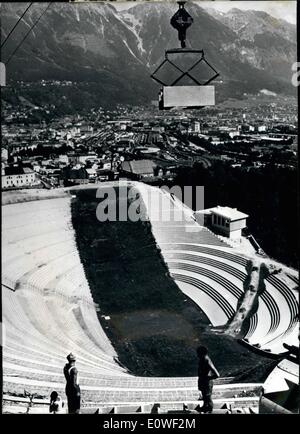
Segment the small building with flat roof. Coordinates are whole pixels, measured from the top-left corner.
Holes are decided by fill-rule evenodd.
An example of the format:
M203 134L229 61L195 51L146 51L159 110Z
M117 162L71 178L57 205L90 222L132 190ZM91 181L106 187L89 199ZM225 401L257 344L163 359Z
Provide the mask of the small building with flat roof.
M202 217L201 221L204 222L205 226L211 227L211 229L217 233L228 237L232 239L236 239L241 238L242 234L242 230L247 226L246 221L249 216L246 214L237 210L238 209L225 206L217 206L212 208L204 210L198 211L194 213L196 220L200 222L200 218Z

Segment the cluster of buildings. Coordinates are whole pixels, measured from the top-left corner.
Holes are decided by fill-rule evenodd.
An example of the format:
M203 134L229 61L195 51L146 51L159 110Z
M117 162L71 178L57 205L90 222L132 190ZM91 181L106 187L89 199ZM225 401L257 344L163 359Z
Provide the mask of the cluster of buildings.
M48 188L116 179L120 177L131 177L135 179L169 178L175 176L179 167L185 166L190 167L197 161L209 165L217 159L228 162L233 166L249 165L254 168L259 167L272 158L280 164L293 167L297 162L297 107L284 99L271 104L251 105L242 109L218 106L197 111L159 111L157 107L149 106L139 107L119 105L111 110L105 110L101 107L78 114L58 116L54 116L50 105L42 108L22 100L16 105L5 103L2 110L2 148L1 161L3 189L36 187L37 186ZM34 117L38 111L39 118Z

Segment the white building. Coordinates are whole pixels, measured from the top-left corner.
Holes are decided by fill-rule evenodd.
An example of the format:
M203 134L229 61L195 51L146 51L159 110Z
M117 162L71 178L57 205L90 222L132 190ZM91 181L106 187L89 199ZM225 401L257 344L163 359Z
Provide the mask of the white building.
M39 184L39 180L36 176L36 173L32 169L28 168L11 167L7 167L5 170L5 175L2 175L2 189L13 188L19 188L33 186Z
M211 225L221 232L226 236L233 239L241 238L242 234L242 229L246 227L246 220L249 216L246 214L239 211L235 208L217 206L217 207L211 209Z
M194 212L197 222L203 221L201 218L204 213L204 224L212 228L217 233L219 233L232 239L237 239L241 238L242 234L242 229L247 227L246 220L249 216L244 213L239 211L235 208L219 206L201 211Z

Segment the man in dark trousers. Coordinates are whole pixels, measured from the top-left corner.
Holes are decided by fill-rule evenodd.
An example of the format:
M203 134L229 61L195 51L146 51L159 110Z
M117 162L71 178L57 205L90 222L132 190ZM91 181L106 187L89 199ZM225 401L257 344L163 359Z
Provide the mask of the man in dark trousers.
M71 352L67 357L68 362L64 368L64 373L66 380L66 394L68 402L68 413L75 414L79 414L80 410L80 405L81 393L79 385L78 374L77 368L75 366L76 358Z
M213 409L212 393L213 387L213 380L219 377L219 374L217 370L209 357L207 348L203 346L199 346L197 350L198 360L198 388L202 395L203 403L203 407L200 408L200 411L206 413L211 413Z

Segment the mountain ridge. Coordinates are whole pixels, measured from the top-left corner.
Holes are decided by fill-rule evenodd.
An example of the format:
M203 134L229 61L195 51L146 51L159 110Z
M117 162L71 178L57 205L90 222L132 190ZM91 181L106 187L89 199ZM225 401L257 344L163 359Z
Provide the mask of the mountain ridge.
M16 80L35 81L43 79L55 79L97 83L99 92L105 99L117 102L136 99L138 104L155 98L159 89L155 83L150 79L150 75L164 58L166 49L179 47L177 33L170 25L170 18L177 9L177 4L167 3L147 3L137 4L128 9L119 11L111 3L54 3L50 8L7 66L7 77ZM187 47L204 49L207 59L220 73L223 84L216 88L221 99L236 96L240 97L245 93L257 93L260 89L265 88L276 93L292 94L296 91L291 84L291 64L296 61L296 31L293 39L293 25L276 19L267 14L258 14L256 27L251 24L255 18L252 11L240 11L222 15L222 20L218 13L206 10L198 4L190 3L187 9L194 19L194 24L187 30ZM6 45L2 52L2 57L5 61L30 25L36 20L45 6L41 4L35 4ZM2 3L2 41L16 21L16 16L24 11L24 3ZM249 29L236 31L241 18L236 17L241 15ZM268 27L263 31L263 21L268 21ZM273 25L280 21L280 26Z

